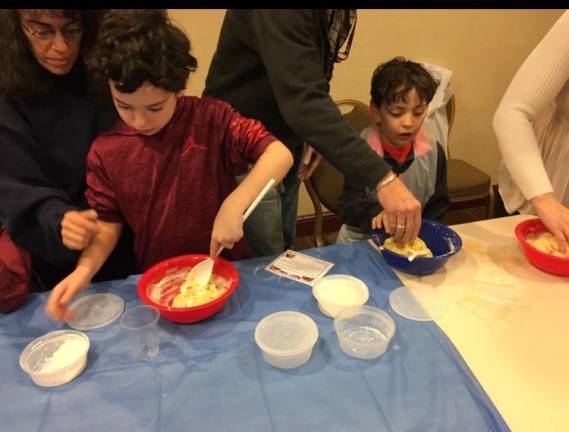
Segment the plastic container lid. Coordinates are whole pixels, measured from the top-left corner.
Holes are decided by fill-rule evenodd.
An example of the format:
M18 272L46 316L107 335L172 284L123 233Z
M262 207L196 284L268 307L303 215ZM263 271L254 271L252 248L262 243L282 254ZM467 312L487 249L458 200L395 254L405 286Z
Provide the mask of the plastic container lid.
M430 321L435 320L443 316L447 311L448 307L448 303L446 299L432 288L427 286L421 287L410 287L402 286L392 291L389 296L390 307L398 314L408 319L416 321Z
M263 351L271 355L282 357L294 356L305 352L311 350L318 338L318 329L315 322L307 315L299 312L291 311L280 311L269 315L263 318L257 325L255 332L255 341Z
M74 315L74 317L66 321L66 324L77 330L89 330L99 328L109 324L120 316L124 309L124 301L120 296L108 293L98 293L81 297L70 305L70 310Z

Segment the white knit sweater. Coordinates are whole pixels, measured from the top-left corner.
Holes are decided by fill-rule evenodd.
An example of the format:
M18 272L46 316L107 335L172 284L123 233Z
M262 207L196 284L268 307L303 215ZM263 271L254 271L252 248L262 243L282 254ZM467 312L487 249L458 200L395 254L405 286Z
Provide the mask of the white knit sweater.
M503 159L499 174L499 189L507 210L511 212L534 213L529 201L536 196L553 191L556 196L564 205L569 206L569 17L569 11L562 15L524 62L512 80L494 116L493 125L499 144Z

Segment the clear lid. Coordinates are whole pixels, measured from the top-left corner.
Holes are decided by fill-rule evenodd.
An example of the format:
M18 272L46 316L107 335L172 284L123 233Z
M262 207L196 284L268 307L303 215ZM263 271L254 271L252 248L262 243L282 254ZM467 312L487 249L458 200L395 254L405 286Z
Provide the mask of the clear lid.
M440 318L447 312L448 306L448 302L442 294L438 293L436 289L426 286L404 286L397 288L390 293L389 300L391 308L398 314L408 319L418 321L432 321Z
M73 314L73 318L65 321L68 326L77 330L89 330L99 328L109 324L120 316L124 309L124 301L120 296L108 293L98 293L83 296L71 304L69 309Z

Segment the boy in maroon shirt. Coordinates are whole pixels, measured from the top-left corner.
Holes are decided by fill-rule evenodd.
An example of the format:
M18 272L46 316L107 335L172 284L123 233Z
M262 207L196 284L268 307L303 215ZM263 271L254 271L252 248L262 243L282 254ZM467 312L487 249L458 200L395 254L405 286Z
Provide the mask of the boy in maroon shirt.
M125 223L131 227L135 235L135 252L140 272L169 257L187 253L208 253L214 257L221 246L226 247L228 259L246 258L246 247L243 241L243 213L270 178L281 181L293 163L291 152L257 121L244 118L225 102L209 97L202 98L182 96L190 70L195 71L198 62L189 53L191 44L185 34L170 22L164 10L118 10L107 13L100 27L98 40L88 60L89 67L93 74L108 87L121 120L95 140L88 155L87 186L86 196L90 206L97 211L98 233L89 240L76 233L63 238L71 247L89 243L82 253L75 270L54 288L46 305L47 316L60 320L68 316L67 306L74 295L86 288L91 280L115 246ZM246 171L250 163L255 164L246 179L236 188L235 176Z

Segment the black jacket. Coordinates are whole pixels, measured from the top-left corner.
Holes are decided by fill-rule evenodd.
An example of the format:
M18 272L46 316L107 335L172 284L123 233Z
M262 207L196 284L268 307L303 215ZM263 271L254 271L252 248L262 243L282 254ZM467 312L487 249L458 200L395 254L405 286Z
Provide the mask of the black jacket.
M226 13L222 27L217 48L208 73L204 93L227 101L245 116L260 119L269 130L289 147L295 156L295 162L298 166L304 142L312 146L345 175L353 178L359 183L373 188L390 169L389 165L374 153L342 117L329 95L329 85L333 64L331 59L325 10L262 10L231 10ZM295 175L296 170L292 169L290 175Z
M32 253L33 268L47 285L51 285L73 269L79 254L65 247L62 242L60 233L63 214L69 210L87 208L84 194L86 186L86 157L92 141L102 130L112 125L117 117L113 105L97 106L87 98L86 79L81 67L76 66L69 74L60 77L52 76L53 83L49 93L22 99L0 97L0 221L6 228L13 242Z

